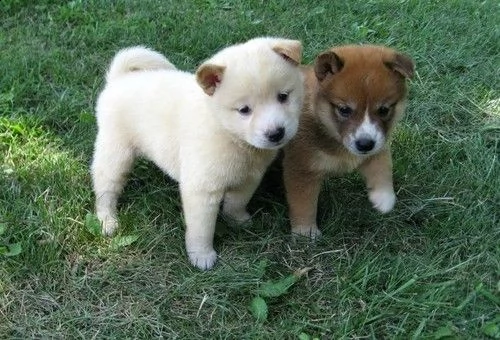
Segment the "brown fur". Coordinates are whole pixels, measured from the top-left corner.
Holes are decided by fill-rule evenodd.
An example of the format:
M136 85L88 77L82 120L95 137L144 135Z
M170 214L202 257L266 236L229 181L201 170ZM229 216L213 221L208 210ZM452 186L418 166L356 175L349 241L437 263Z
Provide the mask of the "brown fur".
M285 156L283 161L285 186L287 195L292 232L313 237L320 235L316 222L316 214L318 197L323 179L329 174L340 175L356 170L360 171L365 180L371 201L378 210L385 212L391 210L395 199L392 181L392 164L390 148L387 142L395 124L403 113L406 95L406 78L413 77L414 67L410 58L391 49L379 46L354 46L350 45L331 49L319 55L314 65L303 67L306 86L306 97L297 135L285 149ZM372 129L382 136L380 146L372 153L360 154L346 147L349 136L355 135L367 115ZM347 117L343 117L340 113L347 106L351 112Z

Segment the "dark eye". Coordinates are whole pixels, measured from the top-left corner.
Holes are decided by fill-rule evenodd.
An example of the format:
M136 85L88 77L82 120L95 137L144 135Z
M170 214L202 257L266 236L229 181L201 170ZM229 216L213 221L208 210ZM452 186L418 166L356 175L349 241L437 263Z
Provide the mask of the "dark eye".
M250 110L249 106L246 105L238 109L238 112L243 115L249 115L251 112L251 108Z
M350 107L346 106L337 106L337 111L339 115L345 118L349 117L352 113L353 111Z
M288 99L289 93L287 92L282 92L278 94L277 97L278 102L283 103L285 103Z
M390 111L390 108L385 106L381 106L378 110L378 115L382 118L384 118L388 116Z

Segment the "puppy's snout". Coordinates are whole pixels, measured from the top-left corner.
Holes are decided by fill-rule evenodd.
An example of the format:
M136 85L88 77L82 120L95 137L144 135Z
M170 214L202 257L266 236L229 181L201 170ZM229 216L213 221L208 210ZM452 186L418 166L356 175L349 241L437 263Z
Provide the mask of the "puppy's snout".
M267 139L271 142L276 143L280 142L283 138L285 135L285 129L284 127L280 127L273 130L267 131L266 134Z
M365 153L369 152L373 149L375 145L375 141L373 139L369 138L361 138L357 140L356 139L355 145L357 150L363 153Z

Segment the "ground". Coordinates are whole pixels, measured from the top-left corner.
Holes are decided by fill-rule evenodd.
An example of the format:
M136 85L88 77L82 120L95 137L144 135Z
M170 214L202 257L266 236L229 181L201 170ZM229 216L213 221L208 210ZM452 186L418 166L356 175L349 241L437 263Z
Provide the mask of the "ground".
M1 0L0 5L0 155L0 320L0 338L252 338L273 339L436 338L500 338L500 73L500 9L496 1L259 1L99 1ZM356 174L326 182L320 197L319 222L324 237L315 243L291 238L278 166L271 170L250 204L254 222L242 229L220 220L215 242L220 258L214 269L204 273L190 266L183 248L183 224L177 185L147 161L137 161L119 205L121 228L115 239L102 238L95 229L89 167L96 130L93 108L109 62L118 49L140 43L162 52L178 67L190 71L223 46L263 35L282 36L303 40L305 64L330 46L348 43L372 43L388 45L410 55L416 61L416 76L410 83L407 113L393 136L394 174L398 201L393 212L382 216L370 207L362 181ZM265 298L269 312L265 320L255 319L249 304L267 282L280 282L304 267L310 269L282 295Z

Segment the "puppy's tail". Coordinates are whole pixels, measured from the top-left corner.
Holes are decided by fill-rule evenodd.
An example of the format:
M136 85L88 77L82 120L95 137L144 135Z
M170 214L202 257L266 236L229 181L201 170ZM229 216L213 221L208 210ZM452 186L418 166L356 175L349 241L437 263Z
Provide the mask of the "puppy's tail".
M151 49L140 46L136 46L134 47L126 48L119 51L115 56L112 61L106 76L106 81L110 82L119 77L130 72L146 70L173 69L177 68L171 63L161 54Z

